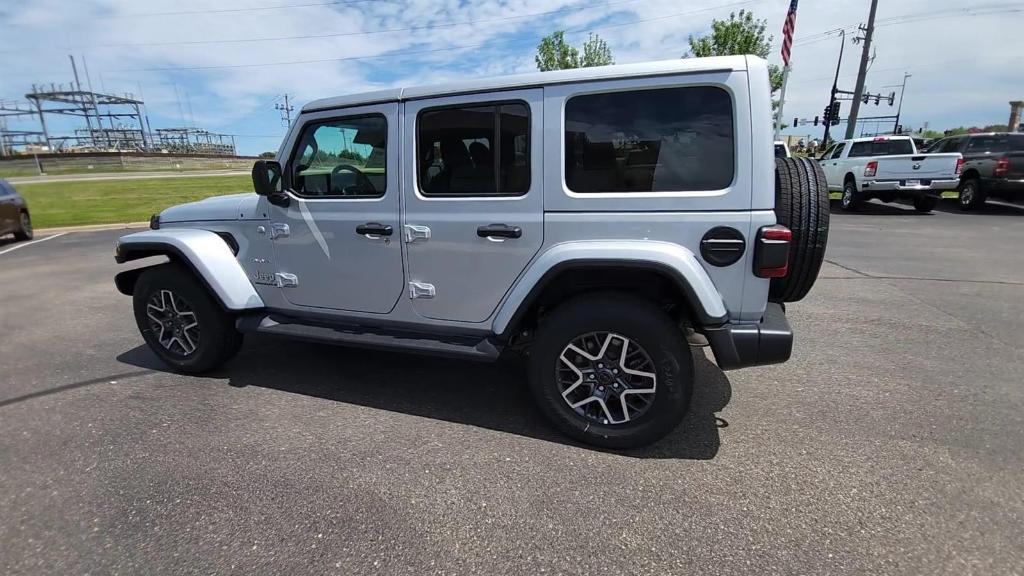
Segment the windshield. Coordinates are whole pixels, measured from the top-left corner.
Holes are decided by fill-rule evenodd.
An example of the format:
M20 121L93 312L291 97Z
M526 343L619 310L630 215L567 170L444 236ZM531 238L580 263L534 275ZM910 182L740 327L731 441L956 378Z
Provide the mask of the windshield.
M864 157L890 155L913 154L915 153L911 140L907 139L901 139L899 140L883 140L856 142L852 144L848 157Z

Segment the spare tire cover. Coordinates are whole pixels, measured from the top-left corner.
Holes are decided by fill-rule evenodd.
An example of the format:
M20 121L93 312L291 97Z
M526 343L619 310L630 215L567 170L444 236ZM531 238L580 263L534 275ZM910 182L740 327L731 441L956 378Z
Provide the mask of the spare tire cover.
M776 158L775 183L775 211L778 224L788 227L792 232L792 243L790 248L788 276L771 280L769 299L774 302L793 302L801 300L813 286L824 258L829 226L829 200L826 180L822 169L817 162L806 158Z

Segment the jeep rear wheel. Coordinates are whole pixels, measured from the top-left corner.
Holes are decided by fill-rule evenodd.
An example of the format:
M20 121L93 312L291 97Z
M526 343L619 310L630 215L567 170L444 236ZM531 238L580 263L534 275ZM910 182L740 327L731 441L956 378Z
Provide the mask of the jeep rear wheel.
M237 353L243 337L234 327L232 320L188 269L176 263L168 263L145 270L139 277L133 293L133 303L136 322L143 337L153 352L172 368L185 373L202 373L216 368Z
M530 355L530 388L542 412L560 431L580 441L608 448L629 448L651 443L666 435L680 423L688 407L693 385L693 360L684 336L667 314L650 302L621 293L606 293L579 297L559 306L540 325Z
M789 257L789 271L787 277L772 279L769 298L775 302L793 302L802 299L813 286L824 258L829 226L829 201L827 185L823 171L818 163L806 158L777 158L775 175L776 185L776 203L775 211L778 224L788 227L792 232L792 240Z

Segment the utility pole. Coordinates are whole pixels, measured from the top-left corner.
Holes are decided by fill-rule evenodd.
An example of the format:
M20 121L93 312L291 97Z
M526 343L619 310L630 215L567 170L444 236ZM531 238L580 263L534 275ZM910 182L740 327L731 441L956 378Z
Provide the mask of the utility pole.
M284 103L275 103L275 109L281 111L281 120L286 127L291 125L291 117L290 115L294 108L289 102L290 95L286 93L283 96Z
M864 33L863 42L863 49L854 93L847 125L846 139L853 138L856 126L861 100L863 93L870 53L870 49L874 28L875 17L877 9L878 0L872 0L869 15L868 23L866 27L860 27Z

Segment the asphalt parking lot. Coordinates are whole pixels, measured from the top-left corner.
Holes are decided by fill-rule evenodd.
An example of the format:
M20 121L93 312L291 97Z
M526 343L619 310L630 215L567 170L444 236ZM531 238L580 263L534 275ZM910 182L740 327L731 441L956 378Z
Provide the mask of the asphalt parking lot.
M928 216L903 207L871 204L863 214L835 214L826 265L810 297L788 309L798 340L788 364L722 373L698 351L698 383L692 411L678 431L651 448L629 453L604 452L570 443L549 429L529 401L521 373L511 365L490 366L256 338L221 372L204 378L168 374L143 345L132 320L130 302L113 288L112 242L122 231L69 234L0 255L0 574L172 573L505 574L1024 574L1024 209L989 205L982 213L960 214L949 204Z

